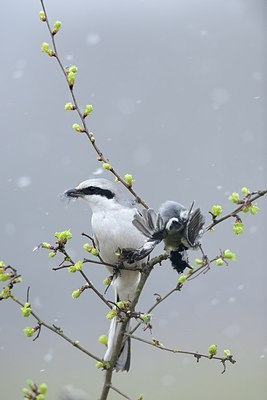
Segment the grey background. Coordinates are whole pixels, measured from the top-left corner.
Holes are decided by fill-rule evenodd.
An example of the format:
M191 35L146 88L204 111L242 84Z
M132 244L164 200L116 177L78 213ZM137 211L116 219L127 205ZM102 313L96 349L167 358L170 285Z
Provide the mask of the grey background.
M69 2L46 0L51 21L59 19L63 22L63 28L56 38L64 65L75 63L79 68L76 89L80 104L93 103L95 111L89 122L101 149L121 173L133 173L136 180L135 188L152 207L158 207L163 200L172 199L188 205L194 199L208 217L208 211L213 204L222 204L226 212L232 209L228 196L245 185L254 190L266 188L266 2L259 0L167 0L163 2L156 0L98 0ZM58 194L89 177L100 168L94 152L84 136L72 132L71 125L78 120L74 113L64 111L64 105L69 99L68 90L55 61L40 52L41 42L49 40L45 25L38 20L39 4L35 1L15 1L2 3L1 34L1 156L0 258L16 267L23 276L23 284L14 291L18 298L25 299L27 286L31 285L31 302L40 316L48 322L61 326L67 334L101 356L105 351L96 338L108 330L108 322L105 317L106 310L90 292L75 301L71 297L71 292L83 283L79 276L51 270L61 259L48 259L46 251L32 252L33 247L42 241L53 242L54 231L70 228L75 236L70 244L70 252L77 260L83 257L81 231L90 232L90 216L83 202L72 203L68 207L60 201ZM226 267L216 268L185 286L183 291L162 304L153 314L153 335L164 344L176 348L206 352L209 344L216 343L221 351L230 347L238 362L221 375L221 365L203 359L198 365L192 357L173 355L133 342L132 365L130 374L116 374L113 382L134 399L142 392L146 399L175 398L208 400L229 398L247 400L253 397L262 400L267 398L266 370L267 350L266 309L266 198L258 202L262 210L258 216L245 215L246 233L239 238L232 234L231 221L219 226L214 234L206 235L202 243L210 256L216 256L219 249L230 248L238 254L238 261ZM23 328L34 323L21 317L20 309L9 301L0 303L0 399L22 399L21 389L28 377L49 384L49 399L60 398L63 392L75 392L78 399L97 399L103 379L101 372L95 369L95 363L49 332L43 330L40 339L33 343L23 335ZM144 312L153 302L153 292L164 294L176 284L177 276L168 264L155 268L139 307ZM87 273L100 290L104 290L102 280L108 275L104 269L90 265ZM198 253L191 253L192 263ZM143 337L150 339L149 331ZM111 399L119 398L113 393Z

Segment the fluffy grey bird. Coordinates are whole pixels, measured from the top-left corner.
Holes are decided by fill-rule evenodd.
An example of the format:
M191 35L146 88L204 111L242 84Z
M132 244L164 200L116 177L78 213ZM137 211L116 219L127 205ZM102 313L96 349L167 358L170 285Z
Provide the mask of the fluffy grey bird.
M179 203L172 201L167 201L162 204L157 214L153 209L143 209L143 212L134 214L133 224L139 231L147 237L146 243L138 249L134 248L130 249L123 249L121 255L121 260L126 260L131 263L141 260L149 255L158 243L159 244L163 239L165 246L165 250L170 253L170 258L173 268L179 273L183 272L185 268L190 267L187 259L186 250L190 248L196 248L199 246L205 220L199 208L193 211L194 202L188 210Z
M115 254L118 248L140 248L144 243L146 238L140 230L136 229L132 222L137 211L133 204L124 194L120 189L118 184L113 183L105 179L89 179L79 184L76 188L67 190L64 195L69 198L81 198L87 202L92 212L91 225L95 242L101 257L104 262L114 265L118 264L118 256ZM137 271L121 270L113 280L112 285L115 291L115 302L120 301L132 301L136 292L140 277L140 273ZM107 351L104 356L104 361L109 361L117 339L120 323L117 318L113 318L109 330ZM130 340L128 338L123 345L115 366L117 371L128 371L130 366ZM141 267L144 261L143 259L135 262L136 265ZM126 331L130 330L129 323ZM113 273L113 269L109 268L110 272Z

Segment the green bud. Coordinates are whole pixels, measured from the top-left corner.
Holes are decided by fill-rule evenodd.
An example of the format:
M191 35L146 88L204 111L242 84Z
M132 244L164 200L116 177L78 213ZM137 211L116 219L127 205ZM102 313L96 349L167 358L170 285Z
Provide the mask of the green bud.
M21 283L22 281L22 277L17 277L14 281L14 283Z
M243 205L242 211L245 213L249 212L251 207L252 206L245 205L244 207Z
M83 246L84 250L88 251L90 254L92 250L92 247L89 243L85 243Z
M39 394L34 398L37 400L45 400L45 395L43 394Z
M4 274L5 270L5 268L4 267L0 267L0 275L3 274Z
M0 276L0 281L3 282L4 282L11 278L11 275L8 273L1 273Z
M36 389L36 385L34 383L31 379L27 379L27 381L26 381L28 386L29 386L31 390L35 390Z
M53 52L48 43L44 42L43 42L41 47L41 51L46 53L47 54L51 57L53 56Z
M68 269L69 272L71 273L75 273L77 270L75 266L76 265L71 265Z
M225 356L227 357L231 356L231 351L228 349L226 349L223 351Z
M22 391L26 396L28 396L28 397L27 397L25 397L30 399L32 397L29 397L30 395L31 396L32 395L30 390L26 388L23 388Z
M76 75L75 73L70 71L68 74L68 81L70 86L72 87L74 84L76 79Z
M213 205L212 208L212 214L216 217L217 217L222 214L223 208L222 210L222 206L218 205Z
M83 133L84 131L82 127L77 123L74 123L72 127L75 131L79 133Z
M72 292L72 298L74 299L78 298L81 294L81 290L79 289L75 290Z
M231 195L230 197L229 195L229 200L233 202L234 203L238 204L240 200L240 197L238 193L237 192L233 192Z
M96 248L92 248L91 253L92 255L97 256L99 255L99 253L97 249Z
M76 271L82 271L83 265L83 261L79 260L81 261L76 262L74 266L76 269Z
M125 174L124 177L125 180L129 186L130 187L132 187L133 181L133 176L130 174Z
M4 261L1 260L0 263L0 267L5 267L6 266L4 262Z
M35 333L35 328L31 327L26 327L25 329L24 327L24 331L23 329L25 335L28 337L32 337Z
M103 368L104 366L104 362L98 361L96 364L96 368L99 369Z
M84 117L89 116L93 111L93 106L91 105L86 105L85 108Z
M46 20L46 16L44 11L40 11L39 13L39 17L42 22L45 22Z
M248 188L246 187L242 187L241 192L242 190L242 193L246 195L250 194L250 192Z
M49 255L50 258L52 258L56 256L56 252L50 252Z
M196 264L199 265L203 265L203 260L202 260L198 258L196 258L195 261Z
M145 324L151 323L150 322L152 318L152 314L150 313L143 313L145 314L141 314L140 317L143 321Z
M116 303L117 307L121 310L125 310L124 309L129 307L129 302L127 301L120 301Z
M3 299L7 299L12 296L11 292L9 287L5 287L0 294L0 298L1 296Z
M208 350L211 357L215 356L217 353L217 345L214 344L210 346Z
M184 283L187 279L188 277L185 275L181 275L178 280L178 283Z
M55 236L58 240L60 242L68 242L66 241L72 238L72 232L71 234L70 230L71 229L60 232L55 232Z
M42 248L51 249L52 248L51 244L47 243L48 242L44 242L41 244Z
M44 383L42 383L39 387L39 392L42 394L46 394L48 389L48 386Z
M78 71L78 70L77 66L73 65L69 67L68 70L69 72L73 72L75 75Z
M62 25L61 21L56 21L54 24L53 30L52 33L54 35L59 31Z
M137 400L144 400L144 395L141 394Z
M223 259L222 258L218 258L216 261L216 263L218 266L222 266L224 263Z
M107 335L101 335L98 339L99 342L104 345L107 346L108 342L108 338Z
M234 222L233 226L233 230L234 234L239 235L243 233L244 229L244 223L240 221L235 221L237 222Z
M226 249L223 253L223 257L227 259L229 259L233 261L236 261L236 257L237 258L235 253L234 253L228 249Z
M65 104L65 110L75 110L76 107L70 102L69 102Z
M107 286L111 284L112 280L112 276L108 277L103 280L103 284Z
M21 309L23 318L24 317L29 317L31 314L32 310L30 304L31 303L26 302L22 308Z
M260 209L257 205L256 203L254 204L250 207L249 211L252 215L256 215L260 210Z
M110 320L117 316L118 313L116 309L113 309L107 313L106 317L109 321Z
M102 167L107 170L112 170L112 166L108 163L104 163L103 162Z

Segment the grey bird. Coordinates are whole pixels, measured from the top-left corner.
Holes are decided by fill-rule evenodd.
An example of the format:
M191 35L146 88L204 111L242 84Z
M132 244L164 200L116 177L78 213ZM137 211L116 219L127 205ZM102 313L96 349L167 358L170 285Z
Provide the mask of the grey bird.
M167 201L162 204L157 214L153 209L143 209L141 213L134 214L133 224L147 239L143 246L138 249L134 248L126 248L121 251L121 260L126 260L131 263L141 260L149 255L158 243L164 240L165 250L170 253L170 258L173 268L179 273L183 272L185 268L190 268L188 262L186 250L197 248L200 244L200 240L203 233L203 228L205 219L199 208L193 211L194 201L189 209L174 201Z
M127 198L119 187L119 183L115 184L105 179L90 179L81 183L75 188L67 190L64 194L67 198L80 198L86 201L92 211L91 224L94 240L102 260L106 263L114 265L118 264L118 256L116 255L118 248L138 248L144 245L146 238L140 230L136 229L132 222L137 211L133 203ZM112 281L112 285L115 291L115 302L122 301L132 301L136 292L140 277L140 271L121 270L114 277ZM107 350L104 356L104 361L110 361L115 344L116 345L119 329L121 324L118 318L114 317L111 321L108 338ZM130 339L128 338L123 344L118 358L115 367L117 371L128 371L130 367ZM135 265L141 267L146 260L144 256L141 260L136 260ZM108 267L110 273L113 273L113 267ZM130 323L127 327L127 332L130 332Z

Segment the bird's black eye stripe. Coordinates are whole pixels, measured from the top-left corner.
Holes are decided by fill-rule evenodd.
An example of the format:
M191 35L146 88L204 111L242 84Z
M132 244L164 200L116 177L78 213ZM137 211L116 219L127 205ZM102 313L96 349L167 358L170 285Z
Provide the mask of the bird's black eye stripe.
M85 195L98 195L108 198L106 199L110 199L114 198L115 194L111 191L107 189L103 189L98 187L92 186L87 187L82 189L79 189L80 192Z

